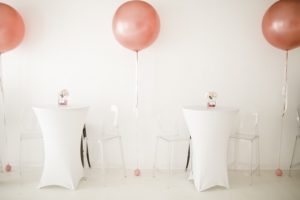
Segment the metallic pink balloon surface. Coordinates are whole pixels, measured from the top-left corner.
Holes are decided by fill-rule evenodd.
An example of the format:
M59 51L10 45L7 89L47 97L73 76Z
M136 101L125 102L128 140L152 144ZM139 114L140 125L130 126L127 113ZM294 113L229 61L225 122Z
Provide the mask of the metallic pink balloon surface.
M22 40L24 36L25 30L25 26L21 16L19 14L15 9L8 5L0 2L0 53L2 53L17 47Z
M290 50L296 48L300 46L300 0L280 0L272 5L266 12L263 18L262 25L262 29L265 39L272 45L277 48L285 50Z
M113 20L112 26L114 35L118 42L125 47L134 51L139 51L151 45L156 39L159 33L160 29L160 22L159 17L157 13L153 7L149 4L143 1L134 0L126 2L119 7L114 15Z

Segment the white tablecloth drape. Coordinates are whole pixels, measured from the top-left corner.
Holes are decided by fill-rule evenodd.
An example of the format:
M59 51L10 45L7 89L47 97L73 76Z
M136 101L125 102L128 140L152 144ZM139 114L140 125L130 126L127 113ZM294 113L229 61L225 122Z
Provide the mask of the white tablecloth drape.
M210 108L199 106L187 106L183 108L185 120L192 139L192 170L191 178L193 179L195 186L198 191L203 191L215 186L222 186L229 189L227 167L227 151L229 135L234 131L234 123L238 110L236 109L220 107Z
M83 175L83 170L80 155L80 141L83 128L88 110L88 106L41 106L33 108L39 122L42 131L44 144L45 154L43 171L39 185L39 188L50 185L55 185L65 187L69 189L75 189Z

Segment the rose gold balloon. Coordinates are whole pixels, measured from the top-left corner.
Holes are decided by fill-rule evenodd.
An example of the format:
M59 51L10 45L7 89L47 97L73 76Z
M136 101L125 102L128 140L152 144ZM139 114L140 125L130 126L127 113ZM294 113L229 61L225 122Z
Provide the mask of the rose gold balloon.
M277 2L270 7L265 14L263 18L262 25L262 29L264 36L269 43L274 46L281 49L286 50L290 50L300 46L300 0L282 0Z
M141 50L147 47L153 43L157 37L159 33L160 27L160 22L159 17L157 13L153 7L149 4L143 1L133 0L135 1L129 1L121 5L117 10L114 16L112 26L114 35L118 42L125 47L132 50L137 51Z
M15 9L6 4L2 3L0 3L0 53L2 53L12 49L16 47L22 40L24 36L25 28L22 18Z

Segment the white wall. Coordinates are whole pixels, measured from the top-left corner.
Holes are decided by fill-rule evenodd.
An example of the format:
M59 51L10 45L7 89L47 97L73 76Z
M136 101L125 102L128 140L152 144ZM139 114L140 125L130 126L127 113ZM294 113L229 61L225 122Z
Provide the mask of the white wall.
M156 42L148 48L140 52L140 104L141 164L141 168L152 168L155 137L158 132L156 117L164 107L179 116L181 106L189 104L205 104L204 92L215 89L219 95L217 104L221 106L234 106L243 111L258 111L261 117L261 156L262 168L275 168L277 164L281 120L280 115L283 102L281 92L282 77L285 58L284 51L274 48L266 42L262 35L261 26L262 17L269 6L273 4L274 0L261 1L257 0L247 1L229 0L225 1L173 0L148 0L156 9L161 18L161 32ZM92 160L96 159L98 150L95 141L103 125L107 110L112 103L119 105L121 113L120 126L124 138L126 162L129 168L135 168L136 156L133 107L134 103L134 79L135 53L119 45L113 36L111 25L113 14L124 1L96 0L83 1L57 0L48 1L44 0L3 0L22 13L27 28L24 42L16 49L2 55L3 70L7 102L6 106L8 118L8 159L14 163L18 158L18 118L23 107L39 104L55 104L57 100L57 92L64 88L70 89L70 102L91 105L87 121L88 131L91 140ZM284 131L282 151L282 167L287 168L291 157L293 140L297 132L295 116L296 105L300 103L300 49L290 51L289 62L289 104L288 113L284 123ZM177 150L176 167L183 168L187 145L181 144ZM110 166L117 164L117 151L111 148L106 149L111 152ZM166 166L167 153L164 148L161 159L162 167Z

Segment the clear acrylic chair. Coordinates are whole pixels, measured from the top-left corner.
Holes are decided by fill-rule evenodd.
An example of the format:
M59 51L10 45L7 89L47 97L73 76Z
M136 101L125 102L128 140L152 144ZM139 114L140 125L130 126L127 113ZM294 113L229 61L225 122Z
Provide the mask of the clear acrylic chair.
M258 174L260 174L260 153L259 134L258 129L259 121L259 117L257 113L253 113L251 114L244 114L240 115L239 127L237 131L232 135L231 134L230 139L232 139L236 141L236 142L240 141L244 141L249 143L250 147L249 154L250 152L249 161L250 183L252 186L253 180L253 174L257 171ZM256 165L254 168L253 164L254 148L254 143L256 143ZM234 161L236 165L237 160L236 156L237 152L235 152L235 159Z
M299 165L300 163L300 162L296 163L295 162L295 154L297 147L298 141L300 138L300 134L298 134L298 136L297 134L295 138L295 142L294 144L292 157L289 169L289 176L291 176L291 172L292 168L293 168ZM300 133L300 107L298 107L297 112L297 119L296 117L297 121L299 130Z
M24 152L23 147L25 142L40 140L41 144L42 142L42 134L36 117L31 107L26 107L21 113L19 123L19 143L20 141L19 150L19 169L20 177L22 177L23 167L23 154ZM43 152L43 149L39 149L39 151Z
M155 147L154 157L153 168L153 177L156 177L158 151L160 142L163 142L168 144L170 157L169 162L169 174L171 175L173 171L174 152L175 144L179 142L187 142L189 146L190 142L190 136L186 134L181 133L180 131L181 127L182 129L183 123L179 123L179 122L178 118L176 121L173 125L173 127L168 127L168 125L166 125L162 115L161 114L158 118L158 123L159 129L161 133L157 135Z
M121 157L122 164L124 177L126 177L126 169L124 156L124 152L123 147L122 138L119 132L119 110L117 106L116 105L112 105L110 109L113 115L113 120L112 127L102 135L98 142L100 146L100 152L102 168L102 171L105 172L106 168L106 166L104 156L104 143L105 143L112 140L117 140L119 144L119 146Z

